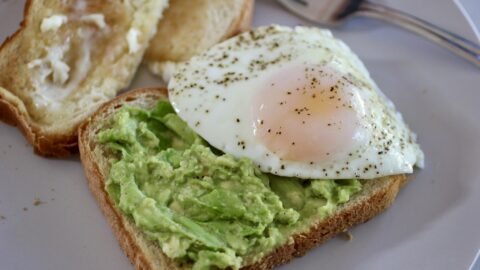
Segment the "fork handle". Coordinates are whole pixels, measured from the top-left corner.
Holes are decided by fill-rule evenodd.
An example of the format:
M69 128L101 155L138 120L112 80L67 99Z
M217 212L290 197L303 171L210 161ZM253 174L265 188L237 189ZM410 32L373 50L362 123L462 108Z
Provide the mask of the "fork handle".
M386 21L409 30L432 41L469 61L478 67L480 67L480 46L473 42L451 32L412 15L378 4L372 3L368 1L364 1L360 6L356 14Z

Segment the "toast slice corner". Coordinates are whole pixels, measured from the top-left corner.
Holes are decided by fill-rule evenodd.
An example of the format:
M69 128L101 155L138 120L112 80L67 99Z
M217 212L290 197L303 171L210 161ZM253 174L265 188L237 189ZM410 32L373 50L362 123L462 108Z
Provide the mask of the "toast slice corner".
M160 77L163 81L168 82L175 71L178 64L188 60L195 55L199 54L217 43L250 29L254 10L254 0L172 0L157 28L157 33L151 41L144 60L152 73Z
M149 240L141 231L136 228L134 222L119 211L105 190L105 181L109 172L108 163L105 156L109 154L96 144L95 137L99 130L101 122L126 104L149 109L154 107L158 99L167 99L167 90L151 88L135 90L118 97L103 106L79 128L79 146L81 157L89 187L118 240L121 247L136 269L188 269L189 265L179 265L165 255L158 245ZM351 227L365 222L382 212L393 203L400 189L408 180L404 174L367 181L363 186L362 191L354 196L349 202L338 207L334 214L314 224L307 230L292 236L293 241L278 247L259 261L250 265L246 265L241 269L271 269L276 266L284 264L297 257L303 256L307 251L324 242L337 234L345 231Z
M0 120L10 125L15 126L19 129L29 143L33 145L34 152L39 155L50 157L52 156L59 157L65 157L77 152L77 137L76 133L52 134L45 136L40 129L33 125L23 101L4 88L0 87Z

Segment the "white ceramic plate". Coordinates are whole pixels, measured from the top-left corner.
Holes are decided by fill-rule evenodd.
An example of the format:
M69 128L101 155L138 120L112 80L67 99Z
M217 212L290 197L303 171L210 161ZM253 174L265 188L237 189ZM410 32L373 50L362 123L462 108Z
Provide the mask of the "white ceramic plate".
M396 202L388 211L367 223L352 229L354 239L350 242L337 238L317 248L304 257L296 260L280 269L468 269L480 246L480 172L480 74L479 69L422 39L396 28L367 20L356 19L334 33L352 47L364 61L383 91L394 101L408 123L417 134L426 155L426 168L416 174L416 178L400 193ZM50 160L33 155L31 147L15 128L0 123L0 215L7 219L0 220L0 269L133 269L124 255L88 189L78 157L67 160ZM397 1L383 1L437 23L469 38L475 39L472 29L455 4L451 0ZM308 24L283 11L274 2L261 0L256 3L255 25L274 23L289 25ZM0 41L13 32L21 19L23 1L0 1ZM155 85L159 83L143 69L136 78L134 86ZM45 204L32 206L34 198L40 198Z

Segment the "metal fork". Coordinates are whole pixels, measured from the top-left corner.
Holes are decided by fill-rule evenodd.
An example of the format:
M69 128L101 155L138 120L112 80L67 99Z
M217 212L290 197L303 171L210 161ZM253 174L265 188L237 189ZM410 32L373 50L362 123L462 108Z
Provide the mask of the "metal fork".
M407 13L382 5L363 0L277 0L286 8L299 16L324 25L331 26L337 26L348 18L354 15L358 15L382 20L396 25L409 30L432 41L469 61L480 68L480 46L475 43L449 31Z

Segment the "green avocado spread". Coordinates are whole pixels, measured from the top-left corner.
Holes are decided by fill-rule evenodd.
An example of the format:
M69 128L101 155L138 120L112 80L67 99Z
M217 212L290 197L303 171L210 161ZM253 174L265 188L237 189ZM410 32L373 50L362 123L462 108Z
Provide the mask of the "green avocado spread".
M133 107L124 107L103 123L103 128L96 139L113 154L109 161L111 167L106 186L107 191L119 209L133 220L137 227L141 229L147 237L156 242L165 254L179 263L192 265L193 269L237 269L262 257L278 246L290 241L293 234L333 212L339 204L347 202L351 195L361 190L361 182L357 180L304 180L275 176L260 172L251 160L244 158L236 158L212 148L188 127L175 113L168 101L159 101L155 108L149 111Z

